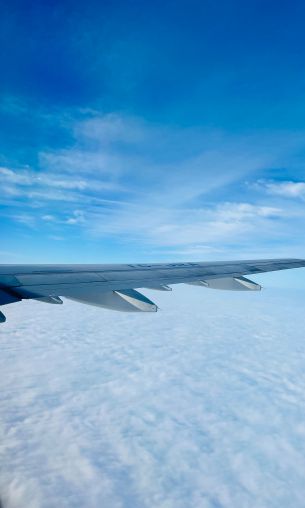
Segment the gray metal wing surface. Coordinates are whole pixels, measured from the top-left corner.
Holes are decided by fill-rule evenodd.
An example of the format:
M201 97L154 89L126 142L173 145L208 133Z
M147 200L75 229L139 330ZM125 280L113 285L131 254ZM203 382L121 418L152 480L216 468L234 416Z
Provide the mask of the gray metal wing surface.
M61 297L69 298L89 304L121 311L157 311L157 306L136 289L141 288L147 288L159 290L170 290L169 285L181 283L193 284L216 289L249 291L262 289L260 285L243 276L248 275L295 268L305 267L305 260L297 259L267 259L259 260L171 263L135 264L45 265L0 265L0 305L18 302L24 299L35 299L47 303L58 304L62 303ZM0 313L0 321L5 321L4 313Z

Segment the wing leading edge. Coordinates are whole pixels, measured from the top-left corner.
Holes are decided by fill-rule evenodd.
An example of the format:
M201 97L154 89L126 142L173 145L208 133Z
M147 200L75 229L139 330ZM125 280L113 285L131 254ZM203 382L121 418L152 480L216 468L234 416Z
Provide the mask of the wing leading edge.
M146 297L135 289L146 288L165 291L171 289L168 284L186 283L214 289L233 290L260 290L261 286L243 276L248 275L295 268L305 267L305 260L295 259L269 259L265 260L253 260L218 262L208 262L136 264L90 265L0 265L0 306L20 301L24 299L35 299L47 303L62 304L61 296L85 303L115 310L128 311L157 311L157 306ZM5 316L0 311L0 322L5 322Z

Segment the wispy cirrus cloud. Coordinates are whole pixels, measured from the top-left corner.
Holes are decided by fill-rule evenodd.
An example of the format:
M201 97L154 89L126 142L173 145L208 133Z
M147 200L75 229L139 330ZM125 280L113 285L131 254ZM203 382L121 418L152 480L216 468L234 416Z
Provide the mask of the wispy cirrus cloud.
M0 167L0 178L2 183L13 186L21 191L22 188L29 188L33 189L42 188L48 188L48 187L57 189L83 191L93 189L98 191L115 189L115 185L105 181L92 179L78 178L77 174L75 178L71 178L71 174L67 174L67 170L63 175L61 166L58 168L57 172L45 171L35 171L32 169L20 169L16 170L4 167Z
M123 241L131 240L137 243L143 242L151 247L175 248L181 253L181 246L184 250L192 251L194 255L199 252L196 246L200 243L200 252L218 249L225 244L233 242L237 246L242 242L246 242L250 245L256 243L258 234L261 239L275 239L280 235L276 224L289 218L289 214L283 209L265 206L257 206L247 203L228 202L199 208L169 208L163 207L151 214L151 208L144 205L124 205L115 212L111 212L95 209L87 212L87 218L86 227L90 230L92 235L98 238L107 236L114 237L120 236Z
M0 168L1 193L0 200L5 207L1 217L7 217L55 237L69 236L71 229L98 242L111 238L125 244L161 248L196 253L198 244L204 250L219 249L220 245L244 242L252 249L257 238L263 243L289 237L297 225L301 211L295 208L289 210L279 202L269 202L272 188L265 185L265 196L256 192L258 185L250 187L246 182L280 159L287 156L303 143L303 137L271 133L269 137L249 136L234 136L218 131L151 124L141 119L118 114L104 114L91 110L78 112L77 118L68 122L74 141L69 147L40 150L37 167L11 167L7 165Z

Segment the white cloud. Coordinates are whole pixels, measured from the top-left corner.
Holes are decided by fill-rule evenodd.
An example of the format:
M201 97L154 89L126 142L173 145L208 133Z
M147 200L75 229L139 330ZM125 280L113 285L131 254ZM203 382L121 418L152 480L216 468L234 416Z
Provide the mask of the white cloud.
M287 217L287 212L279 208L255 205L248 203L225 203L203 208L158 208L152 213L149 206L123 206L109 214L99 210L91 212L88 228L96 235L101 236L107 234L115 236L119 234L133 238L142 239L154 246L191 246L203 242L207 244L212 243L214 247L218 244L235 238L242 234L251 234L255 233L268 236L276 236L278 232L272 219L277 218L283 218Z
M290 198L298 198L305 199L305 182L284 181L278 182L260 180L254 185L258 188L266 191L271 194L285 197Z
M40 155L40 162L41 166L46 172L50 171L55 173L63 171L68 179L72 181L75 175L80 175L81 178L86 178L87 185L90 185L91 180L106 185L103 181L103 176L120 174L121 173L123 161L119 158L117 156L101 152L96 150L92 151L84 147L83 149L77 148L59 150L55 152L42 152Z
M238 221L246 219L250 219L254 217L261 217L268 218L285 216L286 212L279 208L267 206L254 205L249 203L231 203L229 202L219 206L219 215L225 219L229 221L234 220Z
M15 221L19 223L27 226L31 228L35 227L36 221L35 217L32 214L28 213L21 213L17 214L10 217Z
M70 173L67 174L67 167L65 173L61 177L60 172L56 173L52 173L48 171L39 172L28 169L11 170L11 169L2 167L0 170L0 176L2 183L9 185L15 185L19 186L19 193L22 193L22 187L42 188L47 187L66 190L84 191L88 189L103 190L112 189L116 188L108 182L98 181L75 177L75 174L72 178ZM47 199L53 199L48 197Z
M42 220L49 222L53 222L56 221L56 217L53 215L44 215L43 217L42 215Z
M146 292L163 310L153 315L118 314L65 301L64 306L52 306L31 302L7 306L8 322L2 326L0 407L1 459L0 496L5 508L60 506L66 508L75 506L132 508L203 508L247 506L254 508L302 508L304 503L305 450L304 444L305 426L304 325L304 292L279 294L271 290L257 294L242 295L180 285L172 293Z
M138 144L151 138L152 134L157 135L158 130L142 120L138 118L129 117L113 113L101 115L98 111L92 111L90 118L83 121L77 122L74 128L77 139L78 138L95 140L99 146L105 146L114 143L123 142L127 144Z
M85 215L83 211L79 210L74 210L71 217L68 218L64 221L68 224L74 225L81 224L85 223Z

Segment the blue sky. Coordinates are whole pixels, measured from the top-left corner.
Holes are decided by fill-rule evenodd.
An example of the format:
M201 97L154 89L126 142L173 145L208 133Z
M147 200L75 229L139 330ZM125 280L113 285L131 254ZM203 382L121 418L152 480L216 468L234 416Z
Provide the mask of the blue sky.
M303 27L305 8L304 2L247 1L189 2L32 2L12 1L3 7L0 23L1 52L0 149L0 215L2 238L0 262L115 262L304 256L305 184L304 156L305 146L304 110L305 106L305 37Z

